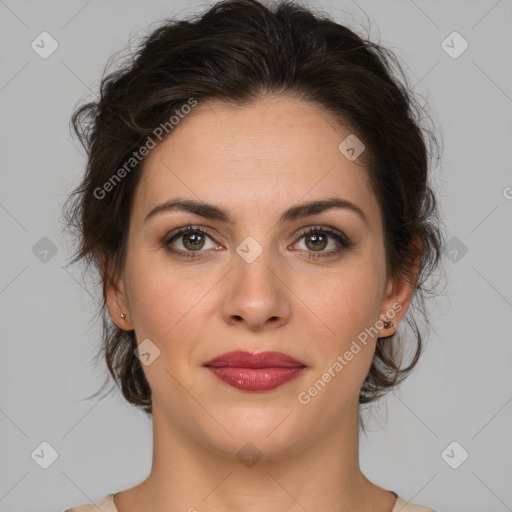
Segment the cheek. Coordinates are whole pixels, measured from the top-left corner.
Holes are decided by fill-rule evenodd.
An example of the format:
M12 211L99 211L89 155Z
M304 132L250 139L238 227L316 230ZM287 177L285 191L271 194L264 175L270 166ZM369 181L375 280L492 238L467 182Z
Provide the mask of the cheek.
M348 400L355 399L372 363L377 338L372 328L379 317L380 296L383 283L381 273L383 269L373 261L355 257L353 262L331 273L315 280L315 287L311 287L311 282L304 281L299 296L309 297L307 304L309 310L310 336L321 340L317 347L315 359L315 371L310 382L319 382L322 398L319 402L337 400L344 396ZM323 383L328 383L324 389ZM317 321L316 316L322 321Z
M312 312L316 314L325 324L327 334L339 341L352 337L369 325L373 325L378 317L382 284L382 279L379 268L371 264L366 264L360 259L354 259L354 264L346 266L330 273L316 276L314 288L311 284L311 279L302 279L301 290L296 294L302 297L307 297L306 303Z
M181 267L163 263L161 257L143 260L143 256L134 255L131 262L127 262L127 274L130 308L137 335L139 341L148 338L154 340L158 346L169 345L168 340L175 339L185 333L190 339L195 328L199 328L200 324L196 320L208 302L208 290L214 286L215 282L212 278L203 274L199 283L197 272L189 271Z

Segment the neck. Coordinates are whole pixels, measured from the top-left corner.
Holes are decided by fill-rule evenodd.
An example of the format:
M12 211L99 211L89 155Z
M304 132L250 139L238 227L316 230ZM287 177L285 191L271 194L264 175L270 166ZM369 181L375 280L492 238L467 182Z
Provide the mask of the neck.
M160 512L175 510L208 512L219 511L273 512L315 510L328 510L340 512L371 510L387 512L392 510L395 500L392 494L368 481L359 469L358 434L358 404L353 404L340 421L340 426L336 431L326 432L319 441L269 455L258 451L261 457L258 461L249 448L247 457L237 456L236 452L222 453L181 429L166 416L163 409L153 402L153 461L151 473L145 481L132 490L129 500L121 495L115 498L119 512L134 510ZM245 446L242 440L237 446Z

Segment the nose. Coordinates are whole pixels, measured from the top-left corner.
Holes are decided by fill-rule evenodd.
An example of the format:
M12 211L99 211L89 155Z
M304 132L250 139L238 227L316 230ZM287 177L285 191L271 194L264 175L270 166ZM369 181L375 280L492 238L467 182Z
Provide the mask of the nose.
M260 256L250 263L237 255L233 259L233 268L226 277L226 287L222 305L222 314L226 323L233 325L244 325L249 329L255 331L277 328L284 325L290 320L291 312L291 305L290 301L291 289L289 281L290 277L282 266L278 265L277 259L271 257L270 250L264 250Z

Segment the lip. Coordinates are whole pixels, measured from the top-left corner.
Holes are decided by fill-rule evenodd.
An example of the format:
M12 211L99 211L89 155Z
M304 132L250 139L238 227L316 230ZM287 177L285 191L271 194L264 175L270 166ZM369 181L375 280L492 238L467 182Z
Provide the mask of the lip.
M223 354L208 361L204 366L213 373L213 375L225 383L240 390L251 391L267 391L278 387L296 378L306 369L306 365L286 354L278 352L268 352L253 353L242 351L234 351Z
M225 353L206 362L203 366L216 367L232 367L255 368L271 368L275 367L286 368L291 368L304 367L305 365L301 362L286 354L279 352L268 351L257 353L252 353L245 351L233 351Z

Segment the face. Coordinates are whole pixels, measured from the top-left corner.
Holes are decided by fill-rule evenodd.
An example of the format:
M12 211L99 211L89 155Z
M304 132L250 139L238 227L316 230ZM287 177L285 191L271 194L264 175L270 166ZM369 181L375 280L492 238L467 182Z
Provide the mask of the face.
M404 282L387 282L380 208L360 159L350 161L337 147L351 132L340 128L324 110L301 100L276 95L241 108L210 101L198 104L164 141L149 153L132 205L126 263L116 294L110 289L108 299L109 309L119 328L135 330L138 343L145 342L150 355L143 369L152 390L154 410L165 416L170 428L185 434L198 443L231 454L249 440L263 452L274 453L303 447L340 432L347 414L357 408L359 391L371 365L377 336L389 336L396 328L383 328L380 315L385 314L397 324L406 312L411 291ZM218 378L219 372L203 366L215 357L231 351L261 352L272 351L287 354L304 365L300 370L273 370L277 380L285 373L295 377L269 390L241 389ZM176 208L155 208L177 198L215 206L218 210L194 212ZM298 206L335 198L355 206L297 210ZM205 214L220 210L228 219ZM128 317L118 321L121 311ZM177 232L188 226L191 232Z

